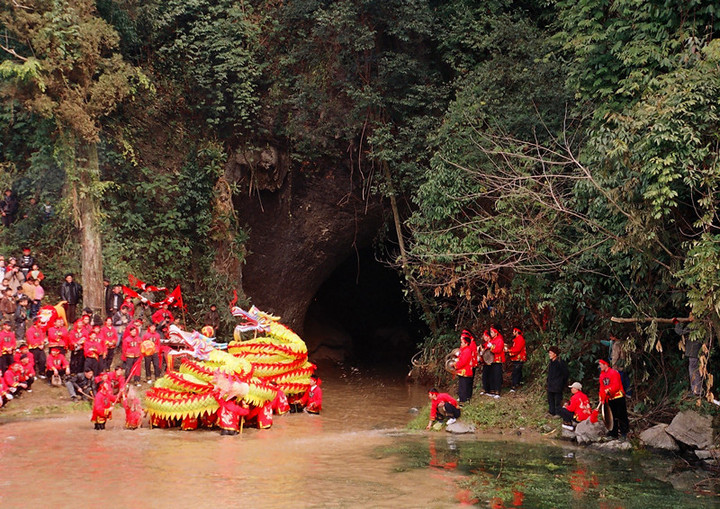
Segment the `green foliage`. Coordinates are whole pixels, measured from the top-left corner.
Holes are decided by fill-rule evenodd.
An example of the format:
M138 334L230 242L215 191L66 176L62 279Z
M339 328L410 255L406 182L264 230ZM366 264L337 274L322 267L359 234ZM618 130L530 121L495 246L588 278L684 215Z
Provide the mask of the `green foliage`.
M262 12L254 9L251 2L226 0L219 2L204 0L176 0L158 3L154 27L155 46L163 69L183 88L192 108L202 115L207 123L224 136L231 136L234 129L246 130L254 125L259 109L258 86L265 66L260 53L260 38L264 25Z

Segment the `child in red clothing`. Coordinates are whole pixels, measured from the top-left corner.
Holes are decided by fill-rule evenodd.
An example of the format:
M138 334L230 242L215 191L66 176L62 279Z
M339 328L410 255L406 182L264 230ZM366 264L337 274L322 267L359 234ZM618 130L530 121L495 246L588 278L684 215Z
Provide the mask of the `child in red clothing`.
M304 407L306 412L313 414L319 414L322 409L322 390L320 387L321 381L314 373L311 377L311 386L301 398L300 402Z

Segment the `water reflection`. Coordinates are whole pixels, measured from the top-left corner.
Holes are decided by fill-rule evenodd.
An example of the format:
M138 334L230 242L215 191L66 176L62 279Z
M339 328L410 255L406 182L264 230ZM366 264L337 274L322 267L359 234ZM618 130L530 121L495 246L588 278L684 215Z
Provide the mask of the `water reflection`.
M566 445L559 446L521 441L485 441L467 437L455 438L436 434L424 442L408 437L383 452L387 455L402 458L408 468L427 468L435 472L451 473L458 488L454 496L461 505L477 505L500 509L520 507L538 508L569 507L597 507L603 509L628 508L717 507L717 499L697 496L692 490L692 484L687 485L685 491L676 490L668 480L672 472L672 460L659 457L640 460L628 455L602 455L598 452ZM650 462L652 469L644 468Z

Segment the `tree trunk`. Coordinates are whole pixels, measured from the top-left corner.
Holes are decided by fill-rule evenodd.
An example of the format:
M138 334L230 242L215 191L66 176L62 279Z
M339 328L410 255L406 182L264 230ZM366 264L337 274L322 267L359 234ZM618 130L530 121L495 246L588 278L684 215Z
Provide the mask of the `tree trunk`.
M102 244L99 223L97 184L99 176L99 168L97 144L93 142L79 141L76 163L78 178L75 183L76 210L80 234L82 254L81 253L83 296L83 306L91 308L94 312L104 316L104 296L103 277Z

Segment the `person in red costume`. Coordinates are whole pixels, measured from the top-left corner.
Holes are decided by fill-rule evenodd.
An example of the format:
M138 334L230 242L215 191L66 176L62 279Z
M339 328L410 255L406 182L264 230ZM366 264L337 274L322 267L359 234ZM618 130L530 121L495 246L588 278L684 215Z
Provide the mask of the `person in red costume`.
M112 370L112 365L114 358L115 352L118 342L118 334L115 328L112 324L112 317L108 317L105 321L103 326L100 329L98 336L105 344L106 354L104 358L103 367L104 370Z
M36 375L31 354L23 354L20 358L19 363L22 368L21 381L27 385L26 392L31 393L32 391L32 386L35 380Z
M45 377L46 365L46 359L47 357L44 349L46 341L46 334L38 324L38 319L37 316L31 327L28 328L26 332L26 341L30 352L33 357L35 368L41 379Z
M23 366L19 363L13 363L3 375L4 379L9 391L14 394L15 397L19 396L20 392L29 388L28 384L23 381Z
M458 398L460 405L469 401L472 394L473 374L473 360L474 356L470 344L472 335L468 330L463 330L460 339L461 346L455 365L456 372L458 379Z
M490 334L491 340L490 345L490 349L494 355L494 359L490 367L489 383L490 387L489 394L496 399L500 398L500 394L502 385L502 380L503 364L505 360L505 354L504 349L505 345L503 337L495 328L490 328Z
M290 406L287 397L283 391L278 388L276 396L272 402L272 409L276 415L282 415L290 411Z
M128 378L133 367L140 357L141 355L140 345L141 343L138 337L138 330L134 327L129 327L129 335L123 340L122 347L122 359L124 363L125 377ZM139 374L133 377L136 385L140 386L140 377ZM134 382L132 380L127 379L128 383Z
M13 357L15 349L17 345L16 336L12 329L11 321L7 320L3 322L0 332L0 347L2 355L0 358L0 372L6 371L14 362Z
M104 345L95 332L96 331L91 331L90 335L83 344L84 362L84 371L90 368L93 372L98 374L102 372L101 363L102 353L104 350Z
M94 398L91 420L95 425L95 430L104 430L105 428L106 422L112 418L112 409L119 396L113 394L112 389L108 383L103 383Z
M47 332L48 346L51 348L55 347L59 348L61 353L65 354L69 342L70 342L68 330L66 329L64 320L61 318L57 318L53 326L49 328Z
M239 432L239 428L240 418L248 415L249 411L247 407L237 402L236 398L225 399L224 397L215 396L220 407L217 413L217 424L221 429L221 435L237 435Z
M143 412L140 400L132 387L128 391L127 395L123 398L122 403L125 413L125 427L128 429L138 429L141 425L143 416Z
M456 419L460 417L460 412L457 401L448 394L446 393L439 393L437 389L433 388L428 392L428 396L431 400L430 419L426 428L429 429L432 427L433 423L440 420L439 418L448 417L447 424L453 424Z
M599 379L599 398L601 403L609 406L612 412L613 418L613 423L612 428L608 431L608 436L616 438L620 435L625 439L629 430L629 421L627 411L626 401L620 374L614 369L610 367L609 363L602 358L599 362L601 371Z
M524 364L527 359L526 347L526 343L520 329L516 327L513 330L514 337L512 341L512 346L506 350L513 365L511 380L511 393L518 389L522 383L522 372Z
M489 394L491 384L490 383L490 365L485 364L483 360L481 379L483 389L480 395ZM486 329L483 333L481 345L478 348L480 354L491 348L492 344L491 343L492 338L491 338L489 333Z
M68 336L69 340L67 346L68 350L71 352L70 359L70 370L72 374L82 373L84 370L85 355L83 350L85 341L88 339L85 333L86 328L82 319L79 319L74 327L70 332Z
M262 406L251 408L247 416L247 421L253 425L255 425L260 429L268 429L272 426L273 418L273 401L268 401Z
M160 309L154 312L151 317L152 322L158 325L166 325L171 324L174 320L173 314L169 311L167 303L163 303Z
M156 331L156 325L152 323L148 326L148 330L143 334L141 342L141 353L143 357L145 366L146 382L152 383L151 366L156 380L162 376L160 372L159 354L160 348L160 335Z
M570 401L562 408L558 410L558 414L563 420L563 426L567 429L573 429L573 421L577 423L585 420L591 416L591 410L588 397L582 391L582 386L579 382L575 382L569 386L572 393Z
M307 413L318 414L322 411L322 390L320 386L322 382L314 373L311 377L311 385L301 398L300 402Z
M46 375L49 380L54 376L70 375L69 364L64 354L62 354L59 347L52 347L46 361Z

